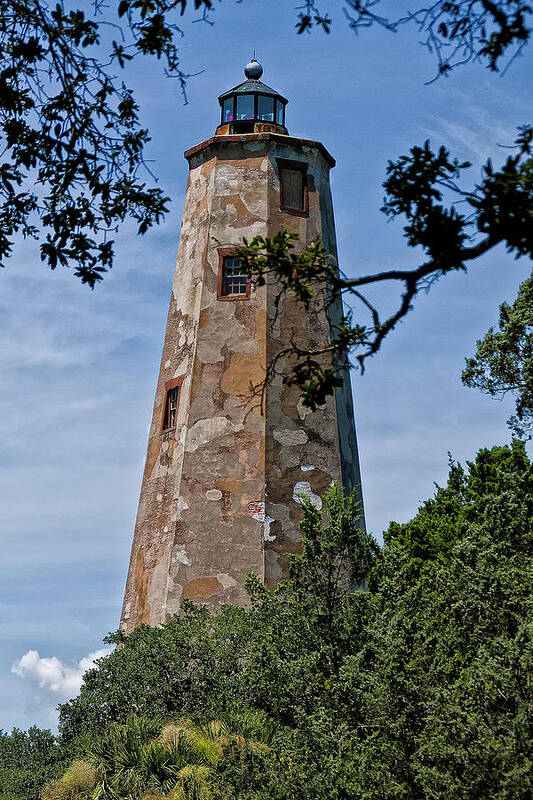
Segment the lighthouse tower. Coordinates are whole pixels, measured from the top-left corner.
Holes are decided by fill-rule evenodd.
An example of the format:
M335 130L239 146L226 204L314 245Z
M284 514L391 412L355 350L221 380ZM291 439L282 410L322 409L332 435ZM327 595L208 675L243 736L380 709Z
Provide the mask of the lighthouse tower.
M189 172L181 232L121 622L125 632L142 623L158 625L177 613L184 597L216 609L225 603L246 604L244 582L252 570L271 588L287 574L287 553L298 549L302 494L320 506L320 496L333 480L342 480L348 490L361 484L351 394L347 373L345 386L313 413L300 402L298 387L285 385L278 374L268 385L262 410L251 395L250 385L262 382L271 359L294 341L309 348L329 341L331 322L341 314L340 300L329 309L329 320L324 311L303 312L301 305L288 295L278 305L276 283L256 287L249 281L235 254L244 239L259 235L271 237L284 229L298 234L302 247L318 238L332 258L337 257L329 173L336 162L321 143L289 135L285 123L286 99L261 81L263 69L254 58L245 68L246 81L220 96L221 118L214 136L185 151Z

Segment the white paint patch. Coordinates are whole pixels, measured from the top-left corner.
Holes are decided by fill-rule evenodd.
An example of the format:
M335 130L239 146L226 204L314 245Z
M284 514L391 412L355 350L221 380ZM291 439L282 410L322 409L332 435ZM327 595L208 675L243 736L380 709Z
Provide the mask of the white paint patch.
M193 452L204 445L215 439L243 429L243 425L235 425L226 417L213 417L199 420L188 430L184 448L186 452Z
M237 581L227 573L217 573L216 578L220 582L224 589L230 588L237 585Z
M174 552L173 559L174 562L182 564L186 566L190 566L191 562L187 555L186 551L183 549L179 549Z
M218 489L211 489L206 491L205 495L208 500L217 501L221 499L222 497L222 491Z
M158 502L161 502L163 499L163 497L161 493L158 493L156 496Z
M262 501L253 501L248 504L248 510L250 511L252 518L260 522L264 522L265 518L265 503Z
M264 523L264 540L270 542L275 541L276 537L275 535L270 535L270 527L271 523L275 522L275 518L269 516L265 516Z
M307 497L312 505L319 510L322 509L322 500L319 495L315 494L312 490L309 481L299 481L294 485L293 492L293 498L298 504L302 505L302 496Z
M313 412L312 410L303 404L302 398L300 398L297 404L296 408L299 415L302 420L307 416ZM328 404L322 404L317 407L322 410L326 408Z
M174 372L173 378L177 378L186 374L188 370L188 356L181 360L179 365Z
M306 472L315 470L316 469L315 465L301 465L300 467L302 472Z
M312 413L311 409L304 405L302 399L303 398L300 398L297 404L297 410L299 417L303 420L308 414Z
M305 444L308 440L307 433L301 429L278 429L273 431L274 438L283 446L293 446Z
M171 361L169 360L168 359L165 363L165 369L168 369L171 365Z
M244 326L235 319L233 307L229 310L233 312L230 320L227 309L215 305L210 307L209 328L210 333L209 337L201 338L197 346L197 358L204 363L215 363L223 361L221 350L225 346L233 353L258 354L259 346L255 339L248 334Z
M181 514L182 511L187 510L190 508L181 495L178 498L176 505L178 513L178 519Z

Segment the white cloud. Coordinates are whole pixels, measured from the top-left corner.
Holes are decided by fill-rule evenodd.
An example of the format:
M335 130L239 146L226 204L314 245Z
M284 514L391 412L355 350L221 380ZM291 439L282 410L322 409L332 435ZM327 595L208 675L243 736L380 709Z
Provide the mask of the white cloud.
M449 86L444 85L440 90L448 108L453 107L453 114L443 113L444 107L437 113L427 115L422 126L423 133L430 137L435 147L442 140L452 148L454 154L459 158L468 157L477 165L484 164L489 157L494 159L498 165L511 153L504 148L513 144L516 134L516 126L522 122L522 107L516 96L491 82L481 82L474 98L471 91L462 91L457 85Z
M80 660L76 666L70 666L54 656L41 658L37 650L29 650L19 659L13 663L11 671L22 678L28 679L37 688L46 692L50 692L64 699L70 699L79 693L85 672L94 666L96 660L109 654L113 650L109 648L103 648L89 654Z

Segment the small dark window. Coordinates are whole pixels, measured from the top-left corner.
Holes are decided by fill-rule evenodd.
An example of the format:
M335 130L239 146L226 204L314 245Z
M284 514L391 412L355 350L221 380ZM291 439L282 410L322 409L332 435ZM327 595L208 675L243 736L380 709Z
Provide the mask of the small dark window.
M176 422L178 401L179 387L177 386L168 389L166 393L165 410L163 424L163 429L166 430L176 427Z
M254 133L254 122L250 120L238 120L230 123L230 132L235 134Z
M239 296L248 296L249 292L249 279L246 271L238 258L232 255L224 255L222 262L220 290L219 295L224 297Z
M306 165L295 162L281 162L279 166L280 172L280 182L281 200L280 204L282 209L303 212L307 211Z

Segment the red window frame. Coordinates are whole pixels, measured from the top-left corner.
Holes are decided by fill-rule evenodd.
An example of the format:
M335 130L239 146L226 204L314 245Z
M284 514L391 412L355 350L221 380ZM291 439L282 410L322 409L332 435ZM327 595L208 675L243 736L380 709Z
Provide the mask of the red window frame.
M164 386L165 393L164 394L164 399L161 422L161 432L167 432L176 429L177 417L181 395L181 387L184 377L185 376L180 376L180 377L167 381ZM170 392L176 389L177 391L174 425L168 425L167 410L168 412L169 398Z
M278 172L279 176L280 210L296 214L307 215L309 210L309 203L308 182L307 178L308 170L308 165L306 162L284 159L277 159ZM302 173L302 206L298 207L290 206L284 203L282 174L284 169L288 169Z
M225 294L224 291L224 261L226 257L231 256L235 257L237 253L237 248L218 248L219 264L217 286L217 297L219 300L232 301L249 299L251 287L251 279L248 277L245 293Z

